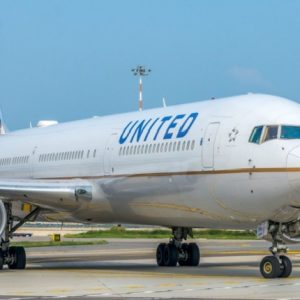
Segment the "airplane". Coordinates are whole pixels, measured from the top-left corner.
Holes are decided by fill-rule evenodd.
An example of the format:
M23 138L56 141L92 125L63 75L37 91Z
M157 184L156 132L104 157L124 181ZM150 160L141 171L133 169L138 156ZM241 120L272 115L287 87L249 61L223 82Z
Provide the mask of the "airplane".
M0 268L6 265L11 269L24 269L26 265L26 254L24 248L9 245L13 233L26 222L37 220L92 223L126 223L163 226L173 229L169 243L160 243L157 248L156 258L158 266L198 266L200 258L199 245L185 241L192 236L192 228L241 229L257 230L257 236L271 242L270 255L263 258L260 264L260 272L264 278L288 278L292 271L292 261L287 257L288 244L300 242L300 104L281 97L262 94L248 94L238 96L101 117L59 124L55 122L42 122L42 126L10 132L3 132L0 136L0 209Z

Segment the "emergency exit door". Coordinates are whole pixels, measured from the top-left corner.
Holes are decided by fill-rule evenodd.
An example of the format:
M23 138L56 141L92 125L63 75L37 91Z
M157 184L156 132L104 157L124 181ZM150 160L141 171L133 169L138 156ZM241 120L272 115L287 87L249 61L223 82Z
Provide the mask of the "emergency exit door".
M213 168L214 166L215 147L216 139L218 131L220 124L219 122L213 122L215 123L211 123L207 126L203 140L202 147L202 166L205 168Z

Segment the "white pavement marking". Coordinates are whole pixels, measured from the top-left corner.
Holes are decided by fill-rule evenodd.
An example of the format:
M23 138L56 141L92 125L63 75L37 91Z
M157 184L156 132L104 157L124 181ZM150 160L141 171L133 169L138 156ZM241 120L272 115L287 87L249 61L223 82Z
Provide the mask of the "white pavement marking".
M86 297L98 297L105 296L107 295L101 294L90 294L85 296ZM82 296L81 295L81 297L82 297Z

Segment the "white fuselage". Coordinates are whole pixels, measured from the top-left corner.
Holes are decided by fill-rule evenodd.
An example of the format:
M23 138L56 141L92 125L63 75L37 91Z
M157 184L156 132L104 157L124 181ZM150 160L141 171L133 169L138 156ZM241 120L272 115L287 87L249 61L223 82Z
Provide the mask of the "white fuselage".
M52 205L54 219L102 223L111 222L193 227L228 228L252 228L266 220L285 222L298 218L298 206L300 209L300 139L274 139L261 143L250 143L249 139L254 127L261 125L291 125L300 126L300 104L281 98L264 95L249 94L244 96L213 100L111 116L13 132L0 137L0 178L63 181L82 179L91 182L93 186L93 197L91 201L67 207L61 210Z

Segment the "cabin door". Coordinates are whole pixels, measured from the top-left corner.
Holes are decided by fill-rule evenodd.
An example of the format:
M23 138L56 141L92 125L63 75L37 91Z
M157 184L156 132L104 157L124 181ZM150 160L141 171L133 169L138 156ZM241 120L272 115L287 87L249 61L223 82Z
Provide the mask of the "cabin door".
M207 126L203 140L202 149L202 166L205 168L212 168L215 166L214 165L215 143L217 134L220 124L219 122L213 122L215 123L211 123Z
M117 137L117 133L112 133L114 134L111 134L107 141L104 152L103 161L103 165L104 175L111 175L114 173L113 158L116 142Z

